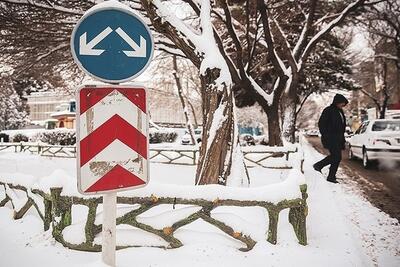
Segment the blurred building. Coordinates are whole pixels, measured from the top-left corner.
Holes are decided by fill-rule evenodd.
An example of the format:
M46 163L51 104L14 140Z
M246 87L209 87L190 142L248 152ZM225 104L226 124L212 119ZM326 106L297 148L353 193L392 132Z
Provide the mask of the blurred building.
M164 125L185 125L186 123L182 105L179 96L167 90L158 90L153 88L149 88L149 96L148 100L149 110L149 116L152 121L157 124ZM190 114L191 123L200 125L202 124L201 105L201 101L197 101L192 99L186 99L188 113Z
M24 96L27 100L27 104L29 107L30 112L29 116L30 120L34 123L43 124L47 120L52 120L51 114L56 111L57 106L64 104L68 104L71 98L71 95L63 94L56 92L37 92L30 95Z

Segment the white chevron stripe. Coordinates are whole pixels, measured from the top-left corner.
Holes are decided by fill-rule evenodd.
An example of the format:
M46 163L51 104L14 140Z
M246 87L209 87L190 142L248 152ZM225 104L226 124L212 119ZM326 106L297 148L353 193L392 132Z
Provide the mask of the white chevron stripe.
M85 191L118 164L138 177L144 181L147 181L147 160L141 156L136 152L126 145L119 140L115 140L108 146L83 166L81 168L81 177L85 177L81 181L81 189ZM113 159L112 161L109 159Z
M113 116L117 114L128 122L141 132L143 135L147 136L147 114L145 113L122 94L118 91L114 90L80 116L79 124L80 128L80 140L84 139L88 135Z

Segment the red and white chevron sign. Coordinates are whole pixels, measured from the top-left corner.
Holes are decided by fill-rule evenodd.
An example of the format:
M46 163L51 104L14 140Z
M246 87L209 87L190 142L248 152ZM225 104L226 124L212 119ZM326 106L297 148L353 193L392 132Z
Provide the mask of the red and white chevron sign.
M78 190L84 194L94 194L107 191L125 190L130 188L145 186L148 182L148 119L146 111L146 89L142 87L124 86L88 86L82 88L78 91L77 132L78 162Z

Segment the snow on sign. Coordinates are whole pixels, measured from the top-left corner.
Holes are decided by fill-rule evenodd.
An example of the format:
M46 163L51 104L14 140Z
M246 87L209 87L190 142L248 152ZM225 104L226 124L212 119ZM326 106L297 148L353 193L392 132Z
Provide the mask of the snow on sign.
M146 111L146 89L142 87L128 86L86 86L79 89L77 94L78 104L77 138L78 156L77 164L78 174L78 189L83 194L95 194L100 192L124 190L144 186L148 183L148 119Z
M140 75L148 66L152 58L154 47L153 39L149 29L139 16L134 13L130 8L117 2L112 5L100 4L89 10L85 14L76 25L72 33L71 40L71 51L74 59L78 66L83 69L86 73L102 81L112 83L118 83L128 81Z

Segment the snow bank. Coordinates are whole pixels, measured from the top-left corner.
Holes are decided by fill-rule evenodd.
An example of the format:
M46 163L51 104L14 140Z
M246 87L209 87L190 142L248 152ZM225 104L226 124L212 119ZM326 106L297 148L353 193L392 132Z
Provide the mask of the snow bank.
M277 204L279 202L286 199L292 199L301 198L300 185L305 184L305 178L303 174L296 169L290 170L287 178L281 182L274 184L251 188L237 188L218 185L187 186L183 185L162 184L154 182L150 182L146 187L134 190L126 191L119 193L121 196L132 197L148 197L152 195L159 197L173 197L187 199L202 199L212 201L216 199L248 200L261 201L265 201ZM57 169L49 175L39 178L35 178L31 176L27 175L14 174L16 178L10 174L6 176L1 175L0 181L24 186L28 188L39 189L50 194L50 188L63 188L61 195L70 196L76 196L86 198L92 197L81 195L77 190L76 179L61 169Z
M158 197L173 197L187 199L202 199L210 201L213 201L217 199L222 200L229 199L242 201L246 200L265 201L276 204L283 200L301 198L300 185L305 184L305 177L299 170L291 169L288 176L284 181L279 183L270 185L253 188L241 188L229 187L218 185L186 186L181 186L151 183L147 186L133 191L120 192L122 196L133 197L148 197L153 194Z

